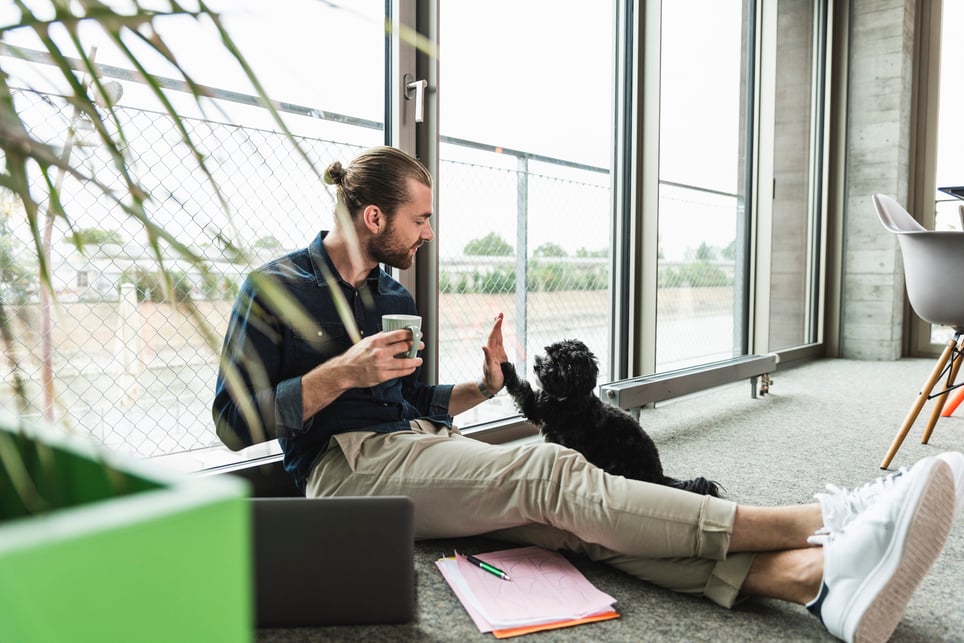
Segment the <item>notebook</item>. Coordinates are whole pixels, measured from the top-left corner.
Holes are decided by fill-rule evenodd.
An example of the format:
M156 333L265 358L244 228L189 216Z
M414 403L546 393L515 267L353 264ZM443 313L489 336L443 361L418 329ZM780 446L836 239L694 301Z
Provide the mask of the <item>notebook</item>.
M414 618L415 606L413 504L407 497L340 497L316 499L296 498L252 498L255 609L258 627L388 623L408 622Z
M459 554L436 561L436 565L467 611L480 632L491 632L497 638L508 638L534 632L579 625L620 617L611 606L617 601L613 597L599 590L560 553L535 546L529 546L467 557Z

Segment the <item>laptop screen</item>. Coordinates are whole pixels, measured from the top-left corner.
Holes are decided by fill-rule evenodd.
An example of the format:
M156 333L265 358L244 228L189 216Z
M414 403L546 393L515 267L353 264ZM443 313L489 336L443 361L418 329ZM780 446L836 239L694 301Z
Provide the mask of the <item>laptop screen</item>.
M948 187L939 187L938 190L959 199L964 199L964 186L952 186Z

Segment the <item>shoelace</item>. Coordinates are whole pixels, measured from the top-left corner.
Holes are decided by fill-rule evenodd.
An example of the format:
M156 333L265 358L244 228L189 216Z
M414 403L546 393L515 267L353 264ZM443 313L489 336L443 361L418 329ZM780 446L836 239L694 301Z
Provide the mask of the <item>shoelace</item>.
M825 485L829 493L814 494L821 506L825 524L807 539L808 543L816 545L825 545L833 539L834 534L840 532L861 512L875 502L880 495L892 486L904 474L910 470L910 466L902 468L896 472L862 485L851 490L831 484Z

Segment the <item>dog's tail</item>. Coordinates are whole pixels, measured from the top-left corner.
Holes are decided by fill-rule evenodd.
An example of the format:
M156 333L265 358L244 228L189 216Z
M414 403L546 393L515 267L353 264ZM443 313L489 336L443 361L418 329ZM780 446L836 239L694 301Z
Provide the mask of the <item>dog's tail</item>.
M702 495L708 495L716 497L721 497L724 490L722 486L715 481L707 479L701 476L690 480L679 480L669 477L664 477L663 484Z

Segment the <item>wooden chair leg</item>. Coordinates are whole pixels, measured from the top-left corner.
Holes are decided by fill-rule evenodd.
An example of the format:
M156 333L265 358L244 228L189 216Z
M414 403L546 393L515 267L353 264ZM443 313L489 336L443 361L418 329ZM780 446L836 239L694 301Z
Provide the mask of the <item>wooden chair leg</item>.
M880 466L881 469L887 469L903 442L906 436L927 400L931 392L939 379L957 344L957 338L950 340L938 360L933 370L924 385L915 402L898 431L885 457Z
M951 364L943 391L939 394L935 400L935 404L921 440L921 444L927 444L932 434L938 420L942 416L942 412L950 392L955 382L963 361L961 351L964 344L964 337L960 337L956 346L956 350L951 358Z

